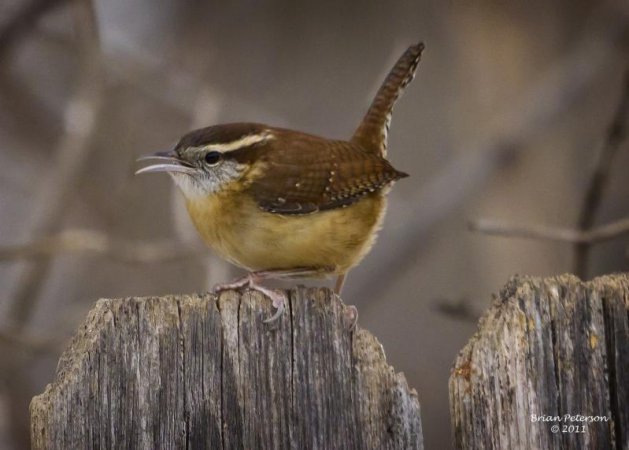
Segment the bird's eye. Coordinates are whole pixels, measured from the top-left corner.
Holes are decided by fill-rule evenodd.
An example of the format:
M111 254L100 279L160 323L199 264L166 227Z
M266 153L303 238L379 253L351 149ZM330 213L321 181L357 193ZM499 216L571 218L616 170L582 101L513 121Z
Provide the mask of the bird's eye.
M204 159L207 164L213 166L211 165L216 165L221 159L222 155L220 152L216 151L210 151L205 155Z

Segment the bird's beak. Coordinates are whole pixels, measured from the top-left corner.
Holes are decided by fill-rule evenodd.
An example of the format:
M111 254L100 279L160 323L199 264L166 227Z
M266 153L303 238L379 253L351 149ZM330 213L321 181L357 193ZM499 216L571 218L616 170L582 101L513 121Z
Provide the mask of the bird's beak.
M135 175L146 173L165 172L174 172L188 174L192 174L195 172L193 167L185 161L179 158L175 151L164 151L162 152L157 152L153 154L143 156L137 159L138 162L145 161L160 161L160 162L151 164L136 171Z

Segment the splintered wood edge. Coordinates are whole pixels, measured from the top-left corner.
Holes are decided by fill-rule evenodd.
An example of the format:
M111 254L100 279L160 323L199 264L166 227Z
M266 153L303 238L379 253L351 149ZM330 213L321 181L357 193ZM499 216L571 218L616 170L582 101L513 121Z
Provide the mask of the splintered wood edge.
M99 299L94 308L90 310L87 317L62 353L58 363L54 381L48 384L43 393L33 397L30 405L31 421L33 425L36 421L42 423L42 419L51 413L50 403L57 391L61 390L65 386L75 381L75 377L79 375L80 369L83 362L82 355L86 355L95 347L100 335L100 331L105 325L114 321L114 317L110 307L111 299Z
M512 303L517 301L517 293L523 294L525 289L527 293L532 288L538 288L543 286L551 291L559 286L574 285L580 285L587 289L606 290L624 290L629 286L629 275L620 273L618 274L606 275L595 278L587 282L581 280L573 274L564 274L557 276L544 278L538 277L516 275L510 278L498 295L494 299L491 306L479 319L476 332L472 336L457 356L451 371L451 378L462 376L465 378L469 378L471 368L469 366L475 345L484 338L489 324L493 324L501 315L503 308L511 307ZM629 311L629 296L625 296L625 306Z
M30 406L32 433L38 436L38 442L46 441L47 430L42 428L35 430L34 425L42 427L46 424L50 425L49 417L55 412L52 406L66 387L77 381L91 353L97 349L103 333L107 331L109 326L116 326L116 309L125 302L146 303L150 301L173 302L179 307L182 302L213 303L219 312L223 325L235 322L240 325L239 307L244 296L250 296L251 301L270 303L268 299L257 293L240 294L235 291L227 291L218 296L211 294L171 295L156 297L131 297L119 299L99 299L63 352L59 360L54 380L47 385L43 393L33 397ZM409 442L421 448L423 442L420 415L420 405L416 390L410 387L403 373L395 371L393 367L387 364L384 350L377 338L356 324L352 339L352 356L363 394L358 398L361 421L379 420L386 426L400 431L411 438ZM295 301L295 294L301 289L307 298L319 298L326 297L346 308L342 300L326 288L308 288L299 287L286 292L290 302ZM392 400L388 401L390 407L389 411L375 410L372 405L378 405L381 400L386 401L387 392ZM238 327L231 327L222 331L225 340L231 338L237 339ZM385 413L388 419L385 423L381 419ZM291 314L287 307L285 314Z
M353 353L358 371L358 376L366 396L375 399L375 404L379 404L384 401L387 393L381 386L391 386L388 390L392 395L386 418L382 410L375 411L371 409L365 410L365 404L361 404L362 410L360 415L363 421L383 424L394 432L394 436L414 436L418 440L397 441L394 448L410 448L416 444L423 449L423 436L420 419L421 413L417 392L414 388L410 388L403 373L395 371L393 367L387 364L384 348L377 339L369 332L357 327L353 342ZM416 417L416 421L408 420ZM370 440L374 436L368 436Z
M538 309L540 314L547 314L551 316L552 335L553 341L550 346L555 349L555 333L566 330L555 330L552 317L556 314L554 303L564 296L560 289L581 288L586 294L594 291L602 303L603 333L609 332L605 310L607 306L603 300L615 293L624 292L624 307L629 311L629 275L621 273L598 277L585 283L572 274L544 278L527 276L514 276L505 285L490 307L479 320L477 330L456 357L449 379L450 410L455 443L466 446L483 445L481 441L476 441L478 435L459 435L465 431L472 432L470 428L461 429L460 426L480 425L488 430L509 427L507 419L491 417L466 417L470 414L475 415L483 408L478 400L489 405L494 401L482 395L489 393L472 391L472 387L478 385L478 380L492 375L478 372L489 368L485 363L489 360L498 361L486 355L502 345L505 341L518 347L527 337L526 308ZM593 334L590 338L589 344L597 351L607 346L606 337ZM546 292L551 299L546 306L531 298L532 292ZM528 433L539 433L534 427L530 427L530 417L522 418L526 422L511 426L526 428ZM556 360L556 355L550 355L554 365L562 363ZM523 298L535 303L530 305L521 304ZM506 348L502 351L518 352L517 348ZM558 433L552 436L558 439L565 437ZM609 367L605 366L602 370L609 374ZM533 399L539 393L532 392ZM548 412L540 411L537 414L543 414ZM517 319L518 323L514 323L512 319Z

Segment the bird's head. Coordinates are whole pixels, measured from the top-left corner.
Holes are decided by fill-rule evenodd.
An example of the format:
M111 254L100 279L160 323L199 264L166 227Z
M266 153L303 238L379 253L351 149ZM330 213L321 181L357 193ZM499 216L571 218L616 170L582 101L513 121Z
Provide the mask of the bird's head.
M171 151L160 152L140 158L139 161L149 160L154 163L137 171L136 174L161 172L169 173L186 198L205 196L219 191L228 184L239 179L250 167L256 155L274 135L269 128L262 125L239 123L213 126L192 131L181 138Z

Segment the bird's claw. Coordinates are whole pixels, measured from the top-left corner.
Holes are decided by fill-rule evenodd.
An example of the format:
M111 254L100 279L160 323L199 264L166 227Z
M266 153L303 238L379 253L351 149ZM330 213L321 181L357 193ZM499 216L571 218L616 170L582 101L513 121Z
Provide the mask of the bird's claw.
M344 307L343 316L345 325L349 331L354 331L356 327L358 319L358 312L357 308L353 305L348 305Z
M286 300L283 295L273 290L266 288L258 283L255 274L249 274L230 283L217 284L213 289L213 293L216 294L226 290L239 290L247 287L260 293L270 298L276 310L272 316L262 321L267 324L277 321L283 314L286 308Z
M263 319L263 323L269 324L274 322L280 318L284 312L286 308L286 300L283 295L273 292L274 295L271 297L273 305L276 309L275 313L270 317L264 320Z

